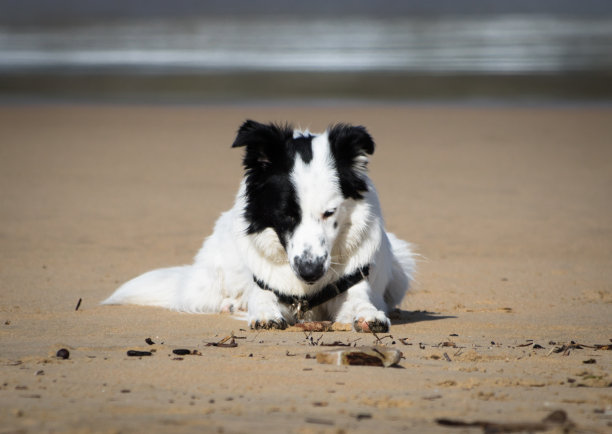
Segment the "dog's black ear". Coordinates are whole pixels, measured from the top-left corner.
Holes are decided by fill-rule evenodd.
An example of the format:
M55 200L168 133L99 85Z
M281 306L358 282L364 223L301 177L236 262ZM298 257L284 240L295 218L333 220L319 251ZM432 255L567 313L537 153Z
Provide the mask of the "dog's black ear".
M243 162L246 168L253 168L257 166L265 167L272 164L275 156L283 152L286 143L292 136L292 129L288 126L281 126L274 124L264 124L251 120L246 120L239 129L232 148L239 147L246 147L245 157Z
M361 126L354 126L346 124L336 124L328 129L328 139L330 144L330 148L335 159L340 179L340 184L343 195L354 199L360 199L364 196L361 194L368 190L366 179L366 175L368 160L368 155L373 154L375 147L375 143L365 127Z

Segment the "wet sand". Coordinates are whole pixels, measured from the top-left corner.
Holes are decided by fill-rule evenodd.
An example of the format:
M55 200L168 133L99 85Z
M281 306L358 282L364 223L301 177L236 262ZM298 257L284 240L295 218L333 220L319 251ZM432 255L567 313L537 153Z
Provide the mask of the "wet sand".
M42 105L0 107L0 418L3 432L140 432L146 430L182 432L366 432L379 431L460 432L435 422L440 418L501 423L538 422L555 410L563 410L579 430L608 431L612 423L612 352L593 347L612 343L612 110L604 108L516 108L379 105L347 106L252 105L180 107ZM220 213L230 207L241 177L240 152L229 147L243 119L287 121L318 132L334 121L367 125L377 144L370 171L379 191L388 229L415 244L420 257L415 288L405 299L388 337L350 332L314 333L248 330L246 323L227 315L191 315L154 308L97 305L122 282L152 268L189 263ZM319 365L312 357L335 341L360 345L379 343L401 350L404 356L397 368ZM234 332L236 348L205 346ZM128 349L156 350L151 357L127 357ZM175 356L175 348L198 350L202 355ZM71 351L67 361L53 357L60 347Z

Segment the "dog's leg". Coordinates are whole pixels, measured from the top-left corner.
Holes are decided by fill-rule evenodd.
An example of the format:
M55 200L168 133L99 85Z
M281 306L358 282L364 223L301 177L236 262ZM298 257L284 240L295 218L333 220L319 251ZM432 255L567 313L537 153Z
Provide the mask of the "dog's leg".
M389 331L390 321L383 310L377 308L377 306L384 307L385 303L381 296L374 293L371 288L369 282L363 281L352 287L345 293L330 302L330 311L336 311L335 318L335 322L348 323L352 323L356 331L380 333Z
M276 295L272 291L263 290L254 284L251 289L248 301L248 322L250 327L254 329L285 329L289 323L293 323L292 316L288 309L279 303Z

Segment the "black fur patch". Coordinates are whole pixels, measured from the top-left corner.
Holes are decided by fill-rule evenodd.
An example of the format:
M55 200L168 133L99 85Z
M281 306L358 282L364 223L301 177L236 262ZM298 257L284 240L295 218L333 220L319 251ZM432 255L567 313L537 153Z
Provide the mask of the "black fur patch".
M329 129L328 136L332 154L334 158L339 175L341 190L345 198L351 198L357 200L363 198L363 193L368 190L366 181L355 166L355 160L358 156L367 154L370 155L374 152L375 145L373 140L367 131L364 126L353 126L346 124L336 124Z
M301 221L301 210L297 200L296 193L290 179L290 175L297 153L306 164L312 160L311 136L293 138L293 129L290 125L262 124L248 119L241 127L232 147L246 147L243 163L246 177L246 206L244 215L249 224L247 231L250 234L260 232L269 227L274 229L284 247L289 236Z

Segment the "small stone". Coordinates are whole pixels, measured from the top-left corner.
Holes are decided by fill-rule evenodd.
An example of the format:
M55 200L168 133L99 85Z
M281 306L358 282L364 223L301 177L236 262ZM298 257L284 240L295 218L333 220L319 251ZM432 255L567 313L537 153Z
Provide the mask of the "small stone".
M70 354L68 350L64 348L61 349L56 352L56 357L57 357L64 360L69 358Z
M152 352L148 351L130 350L127 351L127 356L132 357L152 356Z

